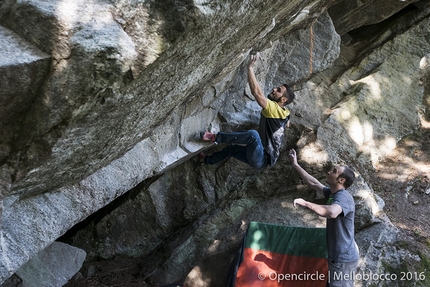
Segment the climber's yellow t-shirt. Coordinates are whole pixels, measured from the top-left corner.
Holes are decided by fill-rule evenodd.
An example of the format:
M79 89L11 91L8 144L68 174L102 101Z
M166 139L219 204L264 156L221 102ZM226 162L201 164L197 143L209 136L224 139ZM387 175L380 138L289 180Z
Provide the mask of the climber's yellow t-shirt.
M290 111L284 107L280 107L277 103L273 101L268 99L266 108L262 110L261 115L260 121L259 132L262 143L269 158L269 165L272 166L276 163L280 153L280 148L283 142L285 126L288 120L288 116L290 115Z

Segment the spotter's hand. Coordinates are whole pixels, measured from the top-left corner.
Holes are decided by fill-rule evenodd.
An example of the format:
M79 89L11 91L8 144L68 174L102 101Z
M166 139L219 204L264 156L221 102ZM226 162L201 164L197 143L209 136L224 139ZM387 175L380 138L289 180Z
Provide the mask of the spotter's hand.
M306 201L301 198L297 198L299 199L295 199L293 203L294 207L297 207L297 205L304 206L306 206Z
M296 151L294 149L290 149L289 154L289 156L293 164L297 164L297 158Z

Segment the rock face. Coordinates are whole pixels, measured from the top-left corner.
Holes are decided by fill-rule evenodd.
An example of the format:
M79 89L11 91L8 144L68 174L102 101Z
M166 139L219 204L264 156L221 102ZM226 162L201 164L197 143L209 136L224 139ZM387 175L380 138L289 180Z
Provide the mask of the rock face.
M164 257L163 262L151 263L150 280L154 285L186 280L196 286L223 286L220 273L224 275L250 220L306 226L323 226L324 222L303 211L292 210L290 202L300 194L314 195L301 186L284 151L275 167L258 173L234 160L215 167L195 167L193 156L203 149L217 149L196 141L196 135L203 130L224 131L252 128L258 123L259 109L247 88L245 68L250 51L261 51L262 58L257 67L257 76L266 93L274 86L285 83L296 87L297 100L291 106L292 118L283 149L298 147L300 160L309 171L321 178L327 165L345 162L354 167L361 178L351 190L357 203L359 240L362 257L360 268L382 268L379 260L369 261L375 253L374 244L390 244L391 239L380 234L394 234L388 218L381 216L383 204L366 181L366 175L376 163L391 151L400 139L419 127L424 91L421 82L430 76L429 1L400 1L394 5L389 1L352 4L348 1L237 1L230 3L222 1L162 1L158 3L133 1L5 0L0 5L0 44L9 47L15 46L0 63L0 79L8 84L0 87L1 136L0 141L1 249L0 282L4 281L28 260L90 215L87 226L66 239L87 252L89 259L113 257L117 255ZM376 223L385 226L380 233L369 231Z
M11 152L13 143L17 139L20 123L17 119L30 108L44 77L48 73L50 58L48 54L42 52L10 30L0 26L0 44L3 55L0 61L0 80L2 84L0 88L0 114L2 115L0 121L0 126L2 138L1 143L0 156L3 160Z
M65 285L79 270L82 266L83 261L85 260L86 254L84 251L72 246L59 242L54 242L35 257L31 259L18 270L17 274L23 281L23 286L33 287L48 286L59 287Z

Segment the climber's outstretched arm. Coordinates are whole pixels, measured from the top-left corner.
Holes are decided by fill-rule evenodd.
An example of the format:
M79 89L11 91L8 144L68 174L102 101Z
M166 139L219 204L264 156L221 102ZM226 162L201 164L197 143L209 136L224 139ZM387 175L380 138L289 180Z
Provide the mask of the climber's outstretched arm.
M259 105L264 109L266 108L267 104L267 99L263 93L263 92L255 76L253 65L259 57L259 53L256 54L250 56L250 60L248 66L248 80L251 92L254 97Z
M296 151L292 148L289 152L289 155L293 166L303 180L308 186L317 191L323 193L324 185L314 177L312 176L307 172L298 164L297 159Z

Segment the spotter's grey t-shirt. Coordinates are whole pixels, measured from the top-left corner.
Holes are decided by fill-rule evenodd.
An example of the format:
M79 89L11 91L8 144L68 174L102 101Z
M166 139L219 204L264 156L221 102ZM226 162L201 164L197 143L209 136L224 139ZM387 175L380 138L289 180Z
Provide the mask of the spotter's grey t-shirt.
M333 194L327 186L323 190L325 196L328 201L328 204L337 204L341 206L342 211L336 218L332 219L327 218L326 230L327 242L328 260L338 262L356 262L359 258L359 253L358 248L354 239L354 228L355 206L353 198L349 192L342 189Z

